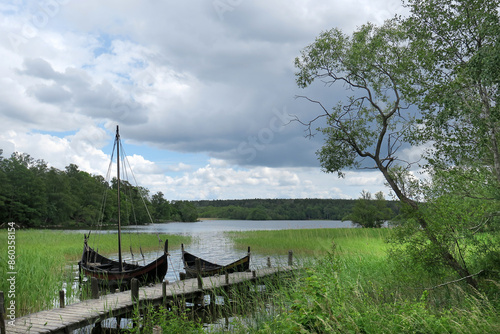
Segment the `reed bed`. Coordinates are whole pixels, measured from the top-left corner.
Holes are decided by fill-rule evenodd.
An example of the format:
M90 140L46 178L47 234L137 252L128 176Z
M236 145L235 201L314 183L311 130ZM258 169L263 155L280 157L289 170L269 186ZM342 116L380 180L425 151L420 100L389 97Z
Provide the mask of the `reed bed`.
M54 307L58 297L59 290L65 288L67 298L70 302L75 300L78 288L75 284L76 265L81 256L83 249L83 233L46 230L16 230L16 261L15 265L16 275L15 293L16 317ZM104 234L99 236L99 251L103 254L110 254L117 253L117 247L116 234ZM0 277L5 278L9 272L6 259L7 251L7 231L0 230ZM149 234L144 234L139 237L144 252L159 250L158 235ZM189 244L190 237L170 235L159 235L163 241L169 239L169 247L180 247L181 243ZM129 248L129 240L132 241L131 245L139 254L139 243L125 234L122 239L125 253ZM0 291L9 291L9 286L7 280L3 278L0 282Z
M382 256L386 253L387 247L385 240L390 234L390 229L384 229L338 228L339 229L311 229L289 230L263 231L225 232L235 242L235 247L243 249L248 245L252 245L252 250L262 254L286 254L289 250L293 250L294 254L307 256L314 255L319 256L327 254L331 249L334 242L340 255L341 254L349 254Z
M301 269L293 275L267 280L258 284L248 283L228 291L222 290L216 293L225 301L217 307L209 307L201 310L202 316L195 317L193 310L159 309L149 308L145 315L135 314L135 320L145 332L151 332L154 327L159 326L166 332L202 333L202 324L218 319L219 326L208 326L208 331L214 333L449 333L500 333L499 300L492 298L498 294L487 295L480 291L472 291L462 282L437 288L425 289L436 286L443 278L430 276L418 268L404 268L387 255L388 245L385 241L390 235L391 229L309 229L302 230L232 232L228 234L239 248L245 249L250 244L253 252L265 255L287 254L290 249L300 256ZM48 231L18 231L18 254L19 290L28 290L26 301L22 301L23 312L33 312L39 300L41 309L53 302L67 272L61 263L74 262L81 254L82 236L78 234ZM100 249L115 251L115 235L108 235L100 243ZM173 248L188 241L169 236L169 243ZM157 236L146 236L142 243L147 239L157 247ZM0 245L6 244L6 233L0 231ZM141 332L137 327L128 329L131 333ZM50 271L55 278L45 277ZM43 296L41 291L52 291ZM23 297L16 297L16 301L21 301ZM164 240L168 236L159 236Z
M304 255L301 260L304 270L294 278L282 280L269 291L270 298L262 299L260 309L248 313L243 317L235 318L228 328L220 328L217 332L246 333L460 333L500 333L499 301L493 298L497 294L489 295L479 291L473 291L462 282L433 289L443 277L434 277L414 267L407 270L387 255L388 246L385 241L392 231L388 229L319 229L315 230L260 231L229 233L239 247L251 244L253 252L285 254L289 248L295 253Z

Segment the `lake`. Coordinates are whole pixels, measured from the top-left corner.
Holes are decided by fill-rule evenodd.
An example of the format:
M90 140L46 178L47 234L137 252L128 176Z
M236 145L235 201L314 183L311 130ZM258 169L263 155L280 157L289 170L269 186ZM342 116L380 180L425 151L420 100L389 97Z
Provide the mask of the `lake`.
M239 231L267 230L305 229L328 228L349 228L353 227L350 221L326 220L285 220L275 221L271 220L261 221L239 220L204 220L187 224L175 222L142 226L134 226L124 227L123 230L129 232L189 235L194 239L190 245L185 246L185 250L209 261L224 265L246 255L246 251L234 249L232 241L225 236L224 232ZM170 249L169 268L166 277L169 281L175 281L179 279L179 272L183 271L180 249ZM267 256L271 257L272 265L285 265L288 258L267 254L258 254L252 253L250 264L251 270L267 265ZM151 261L162 254L155 252L145 254L146 262ZM126 253L123 255L125 260L129 260Z

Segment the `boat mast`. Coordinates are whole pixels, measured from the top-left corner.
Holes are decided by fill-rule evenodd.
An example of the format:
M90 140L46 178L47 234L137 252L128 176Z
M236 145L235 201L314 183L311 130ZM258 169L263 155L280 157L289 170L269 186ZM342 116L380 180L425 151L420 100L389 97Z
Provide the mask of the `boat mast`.
M119 264L119 271L122 272L123 270L122 258L121 245L121 219L120 215L121 207L120 209L121 204L120 197L120 142L119 127L117 124L116 131L116 138L115 138L117 150L117 200L118 206L117 204L118 212L118 242Z

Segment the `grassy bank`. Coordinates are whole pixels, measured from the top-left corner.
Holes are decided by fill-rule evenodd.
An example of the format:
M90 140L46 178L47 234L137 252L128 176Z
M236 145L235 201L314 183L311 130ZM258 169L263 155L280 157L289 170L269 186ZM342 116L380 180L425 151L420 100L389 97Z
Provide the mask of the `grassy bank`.
M83 249L83 233L46 230L17 230L15 234L15 291L16 317L22 315L53 307L54 300L58 297L58 291L65 286L69 297L73 294L72 288L75 277L74 268L81 256ZM143 252L159 250L158 236L151 234L129 235L125 233L122 237L123 244L122 248L128 251L130 244L137 256L141 244ZM7 265L7 246L8 234L6 230L0 230L0 278L0 291L5 291L6 303L10 301L6 293L10 287L6 279L10 275L6 274L12 271ZM116 234L96 234L91 237L89 244L94 244L94 239L98 239L99 251L103 254L117 253L117 247ZM190 237L159 235L162 240L169 239L169 248L180 247L180 243L190 243Z
M233 232L228 232L227 235L233 239L237 248L245 249L247 245L251 245L253 251L265 254L286 254L289 250L293 250L295 254L303 256L320 256L328 254L331 250L334 243L339 255L356 255L361 256L368 255L382 257L386 254L387 246L385 240L389 235L391 231L387 229L335 228L337 229L311 229L289 230L263 231Z
M312 259L302 258L305 270L292 279L282 281L271 293L271 298L264 303L260 310L233 322L229 331L239 333L452 333L500 333L499 304L496 294L487 295L479 291L472 291L463 282L437 287L443 278L436 278L414 268L405 268L398 261L386 255L387 245L384 241L392 231L385 229L321 229L317 230L301 230L241 232L229 234L240 248L251 244L254 252L261 252L265 254L285 253L292 248L296 254L313 255Z

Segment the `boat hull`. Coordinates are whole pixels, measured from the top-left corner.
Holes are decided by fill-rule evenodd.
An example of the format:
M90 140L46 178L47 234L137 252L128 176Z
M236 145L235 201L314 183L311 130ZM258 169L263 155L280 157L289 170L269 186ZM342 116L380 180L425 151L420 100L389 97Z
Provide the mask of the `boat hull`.
M248 255L227 265L219 265L205 260L200 258L201 270L201 277L211 276L219 274L238 272L249 271L250 255L249 253ZM186 278L193 278L199 276L196 267L196 256L188 252L184 251L182 253L182 257L184 265L185 273Z
M161 256L148 264L143 266L127 263L122 264L124 270L120 271L119 262L110 259L101 255L92 248L85 246L81 261L78 262L80 274L84 276L98 278L100 285L106 285L110 287L125 287L130 286L130 281L134 278L138 279L141 285L163 281L168 269L167 253L165 253Z

